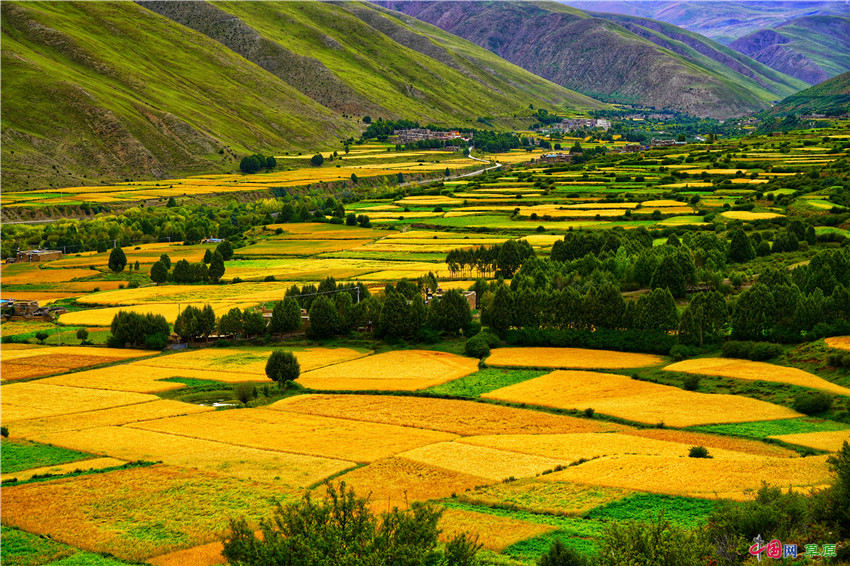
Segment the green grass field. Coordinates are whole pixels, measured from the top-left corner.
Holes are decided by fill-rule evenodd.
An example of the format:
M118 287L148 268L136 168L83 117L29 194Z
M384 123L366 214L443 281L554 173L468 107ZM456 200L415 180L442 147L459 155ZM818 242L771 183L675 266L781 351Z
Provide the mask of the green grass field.
M50 445L32 442L3 439L0 454L0 463L3 473L13 473L34 468L68 463L92 458L93 455Z

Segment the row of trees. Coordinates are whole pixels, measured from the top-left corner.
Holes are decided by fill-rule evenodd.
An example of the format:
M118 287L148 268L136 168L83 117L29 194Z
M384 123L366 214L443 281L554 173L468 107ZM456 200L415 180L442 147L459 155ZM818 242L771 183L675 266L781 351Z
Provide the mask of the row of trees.
M519 240L509 239L503 243L488 247L482 246L475 248L460 248L452 250L448 253L445 261L452 276L477 274L485 277L491 274L498 273L503 277L510 278L528 258L534 256L534 252L530 244L525 240Z
M265 168L268 169L274 169L277 165L275 156L264 156L260 153L244 157L240 163L240 170L245 173L255 173L261 169Z

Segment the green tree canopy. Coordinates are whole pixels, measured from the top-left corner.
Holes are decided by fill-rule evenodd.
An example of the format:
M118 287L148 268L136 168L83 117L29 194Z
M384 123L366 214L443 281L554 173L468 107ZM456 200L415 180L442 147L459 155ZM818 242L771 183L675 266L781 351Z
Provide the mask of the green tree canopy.
M308 337L314 339L321 339L331 337L337 333L339 328L339 317L337 309L334 303L325 296L319 296L313 301L309 311L309 325L307 332Z
M208 271L208 275L213 283L218 283L222 276L224 275L225 271L224 261L222 255L217 251L212 254Z
M317 153L311 157L311 164L315 166L321 166L324 162L324 158L321 153Z
M293 381L299 377L300 373L300 365L295 356L292 352L280 350L274 350L268 358L265 370L268 377L282 387L285 387L286 382Z
M114 247L111 252L108 261L108 268L115 273L122 272L127 263L126 255L120 247Z
M152 265L150 273L151 280L158 285L167 281L168 271L165 265L162 261L157 261Z
M299 329L302 323L300 306L296 298L288 297L282 301L276 302L272 310L271 327L272 332L281 333L292 332Z

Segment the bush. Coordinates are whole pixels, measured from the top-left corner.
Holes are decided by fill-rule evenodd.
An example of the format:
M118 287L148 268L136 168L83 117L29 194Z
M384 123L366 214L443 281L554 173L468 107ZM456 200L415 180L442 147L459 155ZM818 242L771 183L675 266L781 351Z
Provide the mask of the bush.
M566 546L561 539L556 539L547 552L547 553L541 556L538 562L538 566L590 566L590 561L585 557L572 548Z
M699 376L693 375L689 375L684 378L683 383L683 388L688 391L694 391L698 390L701 379Z
M584 411L584 415L588 418L593 418L595 411L593 408L586 408Z
M234 394L237 400L238 400L245 405L251 400L255 397L255 386L250 383L239 383L234 386Z
M669 355L676 360L681 360L692 357L698 354L698 350L694 347L681 344L677 344L670 349Z
M708 451L706 447L700 446L694 446L689 449L688 457L693 458L711 458Z
M267 376L278 384L281 388L285 388L288 382L293 381L299 377L300 373L300 365L292 352L280 350L275 350L270 356L267 362L265 371Z
M794 410L807 415L811 415L824 412L830 409L833 403L833 398L828 394L824 392L818 392L816 393L804 393L796 397L793 404Z
M707 559L714 553L711 546L700 531L692 532L666 521L663 512L647 521L615 522L606 526L603 536L597 564L601 566L622 566L643 565L664 566L702 566L708 563Z
M43 345L45 341L49 336L48 332L40 331L35 333L35 338Z
M464 347L465 354L468 356L474 357L482 359L490 355L490 349L486 339L480 333L467 340Z
M772 343L749 341L730 341L724 343L722 347L723 357L741 358L756 361L764 361L779 356L783 351L782 345Z
M8 428L5 426L0 426L0 436L7 438L9 435Z
M76 331L76 336L81 342L81 344L85 344L85 343L89 336L89 331L85 328L81 328Z

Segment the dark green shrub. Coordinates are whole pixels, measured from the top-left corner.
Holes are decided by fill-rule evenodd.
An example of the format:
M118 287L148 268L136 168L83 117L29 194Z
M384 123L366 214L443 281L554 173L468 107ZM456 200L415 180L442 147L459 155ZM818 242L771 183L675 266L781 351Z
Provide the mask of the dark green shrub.
M300 373L300 365L292 352L280 350L275 350L270 356L267 362L266 369L266 374L269 378L278 383L281 388L285 388L288 382L293 381L299 377Z
M683 383L683 388L688 391L696 391L699 387L701 379L699 376L693 375L689 375L684 378Z
M670 349L669 355L676 360L681 360L692 357L698 354L698 350L696 348L682 344L677 344Z
M4 437L5 438L9 436L8 427L4 426L0 426L0 436Z
M793 404L794 410L807 415L817 414L828 410L832 407L833 399L830 395L824 392L819 392L815 393L804 393L796 397Z
M256 396L255 393L255 388L253 384L249 383L239 383L234 386L234 394L237 400L238 400L245 405Z
M466 341L464 349L466 355L482 359L490 355L490 349L485 337L483 337L480 333L467 340Z
M538 566L590 566L590 561L574 549L566 546L561 539L556 539L547 552L541 556L538 562Z
M45 341L49 336L48 332L40 331L35 333L35 338L43 345Z
M708 451L706 447L700 446L694 446L689 449L688 456L692 458L711 458Z
M584 411L584 415L588 418L593 418L595 411L593 408L586 408Z

